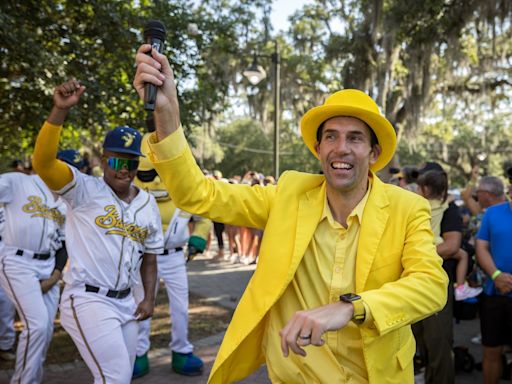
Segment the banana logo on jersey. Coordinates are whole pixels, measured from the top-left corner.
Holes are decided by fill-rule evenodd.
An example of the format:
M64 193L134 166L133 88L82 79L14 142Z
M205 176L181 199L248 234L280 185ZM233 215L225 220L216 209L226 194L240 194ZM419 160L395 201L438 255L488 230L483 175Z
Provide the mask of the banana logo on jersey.
M37 196L29 196L28 198L29 202L22 207L23 212L31 214L31 218L39 217L55 221L57 224L62 225L64 224L65 218L60 211L56 208L50 208L45 204L43 203L41 198Z
M125 148L129 148L132 145L135 138L135 135L132 134L128 132L127 132L122 136L122 140L124 141L124 146Z
M144 243L149 231L148 228L144 228L139 226L134 223L129 223L123 222L120 218L115 205L109 205L104 207L104 209L107 213L105 215L96 217L95 222L98 226L105 229L110 229L105 233L108 235L118 235L127 237L144 245Z
M82 160L81 156L78 152L74 157L73 162L76 164L80 163Z

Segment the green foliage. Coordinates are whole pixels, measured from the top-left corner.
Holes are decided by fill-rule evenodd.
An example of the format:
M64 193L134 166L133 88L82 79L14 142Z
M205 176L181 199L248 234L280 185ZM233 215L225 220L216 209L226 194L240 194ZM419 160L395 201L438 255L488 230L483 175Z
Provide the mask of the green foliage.
M145 116L139 100L131 84L133 76L135 51L142 41L142 29L148 19L159 19L167 26L166 51L178 80L182 122L185 128L212 118L226 107L226 97L233 72L226 65L233 53L238 51L237 36L244 29L255 29L255 10L266 1L247 1L207 0L197 9L191 0L162 1L156 0L135 1L95 0L84 1L58 0L22 1L3 1L0 6L0 53L1 57L0 76L0 128L3 134L0 138L0 149L5 157L17 157L31 152L36 134L52 106L51 94L55 86L71 77L79 79L87 88L81 105L72 112L67 121L67 129L81 133L63 136L62 147L82 145L97 149L106 130L123 123L144 130ZM197 23L199 34L188 33L189 23Z
M415 1L391 0L318 0L310 2L292 15L289 31L273 37L269 17L272 0L172 0L115 1L28 0L21 2L5 1L0 4L0 130L0 149L4 159L30 155L37 132L51 107L54 86L74 75L88 87L82 103L69 117L60 147L84 147L97 152L105 130L124 123L144 130L145 113L132 87L134 53L142 39L142 28L148 19L160 19L167 27L166 52L173 66L178 84L182 123L202 166L221 169L226 175L243 174L245 170L254 169L270 175L273 171L273 92L276 83L270 58L277 41L281 57L281 158L281 170L290 169L318 172L318 163L303 144L297 129L299 120L308 109L322 103L327 94L343 88L356 87L369 93L396 127L400 141L398 153L401 164L416 164L425 160L438 160L453 172L453 180L461 184L478 157L482 158L488 173L500 173L510 145L510 62L512 58L512 4L509 0L437 0ZM250 63L253 51L259 55L260 64L267 70L267 78L255 87L240 75ZM197 25L197 33L188 28L192 22Z

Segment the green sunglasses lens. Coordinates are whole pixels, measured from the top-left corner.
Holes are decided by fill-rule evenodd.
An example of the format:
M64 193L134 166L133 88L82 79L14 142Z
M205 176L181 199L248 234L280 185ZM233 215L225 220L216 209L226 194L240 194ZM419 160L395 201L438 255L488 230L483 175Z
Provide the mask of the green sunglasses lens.
M129 171L132 171L137 169L139 164L139 160L135 159L128 159L112 157L108 157L107 159L107 163L109 167L116 171L121 171L119 170L125 169Z

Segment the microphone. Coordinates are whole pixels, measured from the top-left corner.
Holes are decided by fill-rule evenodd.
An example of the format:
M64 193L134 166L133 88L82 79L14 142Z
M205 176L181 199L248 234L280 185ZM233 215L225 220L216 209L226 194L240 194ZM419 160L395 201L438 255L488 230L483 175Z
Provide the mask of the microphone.
M144 30L144 39L147 44L149 44L160 53L162 53L166 35L166 30L164 26L160 21L156 20L151 20L146 23ZM153 84L147 83L145 84L144 101L144 109L148 111L154 111L155 107L157 92L157 87ZM147 54L151 56L151 51Z

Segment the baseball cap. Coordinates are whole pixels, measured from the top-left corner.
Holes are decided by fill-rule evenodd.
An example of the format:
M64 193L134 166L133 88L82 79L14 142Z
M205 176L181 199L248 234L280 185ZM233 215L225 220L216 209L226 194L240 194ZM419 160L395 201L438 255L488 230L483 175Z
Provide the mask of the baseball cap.
M73 166L78 169L82 168L84 164L83 159L81 155L77 150L72 149L68 149L66 150L62 150L57 153L57 159L61 160L72 166Z
M141 147L142 135L136 130L128 126L118 126L106 134L105 139L103 145L103 149L114 152L121 153L131 154L139 156L144 156L141 151Z

